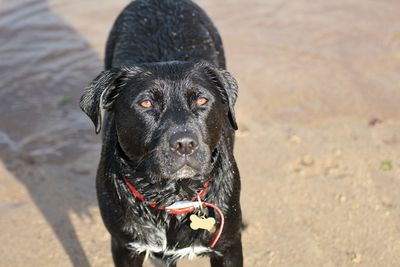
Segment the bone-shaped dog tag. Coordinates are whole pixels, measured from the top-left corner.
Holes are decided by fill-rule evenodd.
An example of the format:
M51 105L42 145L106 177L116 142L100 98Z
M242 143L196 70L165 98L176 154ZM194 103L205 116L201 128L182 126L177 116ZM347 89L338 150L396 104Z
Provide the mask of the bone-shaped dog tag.
M207 230L211 233L214 228L214 226L216 222L214 218L210 217L211 218L206 218L200 217L194 214L189 217L191 221L190 227L194 230L203 229Z

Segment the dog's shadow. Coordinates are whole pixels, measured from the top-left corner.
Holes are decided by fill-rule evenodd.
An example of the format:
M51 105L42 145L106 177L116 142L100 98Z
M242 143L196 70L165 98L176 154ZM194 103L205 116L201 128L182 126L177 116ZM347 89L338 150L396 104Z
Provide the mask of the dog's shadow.
M80 111L77 103L83 89L99 71L102 65L97 54L80 35L70 27L50 9L46 0L17 0L4 3L0 6L0 56L0 98L2 103L0 107L0 154L7 167L26 188L35 204L51 227L74 267L90 267L89 261L70 218L71 212L80 216L90 216L89 207L97 205L95 193L94 173L99 151L99 139L95 137L89 121ZM25 223L29 226L29 217Z

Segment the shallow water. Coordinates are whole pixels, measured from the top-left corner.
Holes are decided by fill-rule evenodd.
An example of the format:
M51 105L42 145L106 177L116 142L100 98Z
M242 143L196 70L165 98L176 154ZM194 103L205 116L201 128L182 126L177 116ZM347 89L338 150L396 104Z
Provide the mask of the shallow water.
M83 119L77 107L77 101L81 93L82 89L101 67L101 63L97 54L88 44L82 36L63 21L60 17L50 10L46 1L17 1L4 2L0 8L0 96L3 103L0 107L1 118L0 123L1 134L0 143L13 149L29 146L43 149L43 145L52 145L60 149L65 145L59 144L65 135L70 135L88 128L87 121ZM59 140L50 140L53 136ZM53 151L49 146L48 152ZM65 146L71 145L67 142Z

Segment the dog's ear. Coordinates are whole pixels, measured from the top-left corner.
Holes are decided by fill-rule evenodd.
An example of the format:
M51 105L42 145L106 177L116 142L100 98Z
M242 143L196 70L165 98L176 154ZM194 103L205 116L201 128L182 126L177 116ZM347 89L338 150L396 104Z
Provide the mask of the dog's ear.
M110 110L115 99L118 96L119 92L118 88L121 84L121 80L125 73L125 71L117 69L112 69L110 70L102 71L85 89L83 94L80 100L80 106L83 111L87 114L94 124L96 133L97 134L100 132L102 124L102 109Z
M238 128L235 117L234 108L238 93L238 86L237 82L233 76L227 71L221 68L216 67L207 62L202 62L198 63L198 67L202 68L210 81L214 84L219 91L221 95L223 100L227 106L227 113L230 124L233 129L237 130Z

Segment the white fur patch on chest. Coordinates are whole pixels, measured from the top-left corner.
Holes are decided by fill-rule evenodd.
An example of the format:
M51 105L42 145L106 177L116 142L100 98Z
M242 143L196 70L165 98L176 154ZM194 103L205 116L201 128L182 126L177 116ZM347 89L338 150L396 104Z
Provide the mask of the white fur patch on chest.
M177 260L182 258L187 257L191 260L195 258L200 255L207 253L211 253L219 255L223 255L221 253L210 248L205 246L198 245L194 245L184 248L180 248L168 247L167 242L166 230L162 226L149 223L147 224L143 224L139 227L143 228L139 231L135 232L142 232L147 234L141 236L137 241L133 242L127 244L127 248L133 252L138 254L141 253L145 253L147 258L148 256L153 257L155 256L152 254L162 254L166 257L172 260ZM134 232L134 229L138 227L137 225L128 225L124 228L126 232Z
M165 256L170 257L177 260L186 257L191 260L197 257L198 255L206 253L214 252L213 250L207 247L195 245L189 247L178 249L168 249L165 247L151 245L143 244L138 242L128 243L128 248L138 253L142 253L144 252L150 256L154 253L161 253Z

